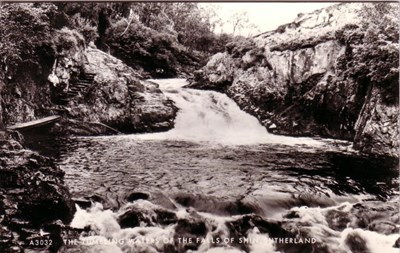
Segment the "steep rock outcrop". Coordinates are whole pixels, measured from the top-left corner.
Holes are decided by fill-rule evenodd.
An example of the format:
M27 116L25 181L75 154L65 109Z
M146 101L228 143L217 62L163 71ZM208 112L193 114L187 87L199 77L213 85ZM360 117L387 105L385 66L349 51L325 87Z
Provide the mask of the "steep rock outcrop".
M399 139L398 118L399 114L398 103L390 105L388 105L383 102L382 93L377 87L373 87L371 90L358 119L355 125L356 133L354 141L354 145L356 148L368 153L382 153L382 151L391 156L398 156Z
M10 125L17 122L23 122L50 115L48 110L52 105L50 98L50 88L47 84L45 78L37 76L32 66L26 65L26 71L20 71L17 76L13 77L8 76L6 72L0 71L0 126Z
M67 17L60 6L52 4L5 4L0 8L2 29L1 45L0 78L0 128L14 124L28 121L56 114L64 116L62 123L54 130L62 133L85 134L103 134L123 132L138 132L167 130L172 127L176 109L171 102L161 93L156 84L140 81L144 78L139 73L140 66L135 66L137 70L127 67L124 63L92 46L88 46L88 42L95 38L93 27L87 26L88 30L82 30L80 25L72 26L74 17ZM149 46L157 46L157 41L151 41ZM94 36L89 40L90 34Z
M398 97L387 99L384 94L394 87L398 86L398 70L394 70L392 74L385 75L381 69L383 81L373 81L372 74L360 71L363 61L359 52L365 50L365 33L361 28L361 21L357 14L364 7L359 2L350 4L339 4L307 14L300 14L294 22L279 27L275 30L258 35L251 39L240 40L227 44L225 52L214 55L203 68L194 74L194 79L190 87L223 91L234 100L244 110L257 117L264 126L272 133L300 136L319 136L351 140L355 141L355 147L365 152L383 155L397 156L398 136L397 117L392 115L398 114ZM386 47L392 47L398 42L385 32L384 38L379 42ZM398 66L398 58L389 56L384 60L394 66ZM379 61L371 61L371 65L380 65ZM387 87L378 83L390 83ZM369 58L380 58L374 55Z
M64 173L48 158L41 156L34 152L24 149L20 142L21 138L16 131L12 133L0 131L0 243L0 252L21 252L21 247L41 250L45 249L54 250L61 246L61 229L72 220L75 211L75 207L67 188L64 184L63 179ZM48 243L36 243L36 240L46 240Z
M23 122L51 115L59 115L63 116L62 124L57 124L53 131L57 133L80 135L91 135L142 132L164 131L172 128L177 109L174 105L160 90L157 84L147 81L143 81L140 75L121 61L93 47L86 47L82 44L79 50L65 50L58 55L52 70L50 66L46 72L50 74L48 80L42 76L35 76L30 69L12 78L8 78L4 72L0 73L0 104L1 113L0 120L2 127L16 123ZM92 78L89 82L85 78L87 73Z
M63 57L59 61L58 65L55 70L55 74L60 81L64 73L68 73L67 78L69 89L77 85L82 75L89 74L94 77L91 83L72 97L58 102L64 103L67 110L65 113L72 119L79 120L89 124L103 124L115 129L115 130L127 133L161 131L172 128L175 115L177 109L173 104L159 89L157 84L147 81L140 81L140 76L132 69L124 64L118 59L95 48L90 47L83 50L82 54L83 60ZM65 64L66 60L70 60L71 64ZM62 97L62 92L57 94Z

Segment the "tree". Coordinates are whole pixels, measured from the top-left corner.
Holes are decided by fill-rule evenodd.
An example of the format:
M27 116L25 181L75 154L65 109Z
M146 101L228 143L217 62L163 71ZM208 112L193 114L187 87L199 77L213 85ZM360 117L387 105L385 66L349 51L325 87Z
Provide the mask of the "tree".
M342 62L347 62L341 68L346 75L358 81L359 85L366 87L373 85L380 88L384 96L384 102L389 103L398 103L399 75L399 43L398 16L397 16L399 5L387 3L365 3L359 14L362 21L362 26L352 31L348 32L344 41L351 42L353 37L362 38L356 43L348 43L347 47L351 49Z
M50 68L53 62L55 46L52 38L53 30L50 25L50 21L49 17L56 9L53 4L42 4L38 5L32 4L4 4L0 5L0 56L3 67L8 77L13 77L23 63L26 68L32 70L37 74L41 73L43 69Z
M215 33L217 27L221 27L223 26L223 22L221 18L219 17L217 13L220 9L220 7L219 6L208 4L210 5L207 5L200 7L201 17L202 15L203 22L207 24L209 28L210 32Z
M398 4L383 2L378 2L376 3L364 3L358 14L363 22L364 29L365 28L372 26L376 28L384 26L397 26L399 21L399 6Z
M248 13L245 11L239 11L241 12L237 12L233 13L229 19L230 24L231 22L232 28L232 33L234 36L236 32L239 32L240 34L241 29L242 29L248 26L250 22L249 23Z

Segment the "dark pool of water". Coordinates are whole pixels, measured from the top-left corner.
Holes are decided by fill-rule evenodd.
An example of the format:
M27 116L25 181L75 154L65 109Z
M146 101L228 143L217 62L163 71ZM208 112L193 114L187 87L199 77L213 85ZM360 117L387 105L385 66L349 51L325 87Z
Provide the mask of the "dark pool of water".
M57 139L29 138L28 144L45 154L53 156L66 173L65 180L74 196L79 197L94 195L110 195L114 198L120 198L133 191L160 191L168 194L182 192L229 199L235 199L250 196L275 198L292 195L310 196L338 201L363 198L388 199L398 191L398 179L397 160L385 158L374 158L337 150L301 145L288 146L273 144L232 146L165 140L142 140L127 136L113 137Z

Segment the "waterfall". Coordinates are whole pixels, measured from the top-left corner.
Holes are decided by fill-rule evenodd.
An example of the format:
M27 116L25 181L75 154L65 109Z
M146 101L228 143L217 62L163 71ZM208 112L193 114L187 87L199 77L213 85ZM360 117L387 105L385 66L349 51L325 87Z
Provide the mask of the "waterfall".
M175 127L171 130L165 133L147 134L139 136L143 139L169 139L200 142L208 142L229 145L247 145L267 143L271 143L291 145L304 144L316 145L320 146L322 142L308 138L296 138L276 135L268 133L265 127L261 125L255 117L241 110L235 102L224 94L218 92L183 88L188 82L184 79L151 79L150 81L157 83L166 96L172 100L179 109L175 122Z
M79 197L84 196L71 223L71 227L84 230L79 239L72 240L70 247L78 245L80 252L107 252L111 253L152 252L242 253L318 252L322 249L331 252L349 252L355 248L373 253L388 252L398 252L398 229L392 219L396 218L397 199L390 202L369 201L380 195L397 195L397 184L396 169L389 173L389 181L385 169L385 163L371 162L370 158L360 158L349 152L339 153L342 146L334 147L332 141L281 136L268 133L256 118L244 112L226 95L216 92L183 88L187 81L180 79L151 80L157 82L164 94L172 100L179 109L174 128L167 132L161 133L90 137L80 138L81 144L74 146L61 165L66 174L67 183ZM369 171L379 170L383 177L372 174L377 180L367 180ZM354 166L367 169L360 176L352 170ZM366 167L368 163L376 164L376 169ZM372 225L365 227L366 218Z

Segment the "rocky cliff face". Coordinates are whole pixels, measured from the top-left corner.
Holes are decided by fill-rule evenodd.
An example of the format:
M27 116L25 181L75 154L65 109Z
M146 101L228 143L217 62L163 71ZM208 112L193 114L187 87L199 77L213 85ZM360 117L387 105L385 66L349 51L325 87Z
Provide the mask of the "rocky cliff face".
M356 3L352 4L340 4L308 14L298 16L294 22L279 27L275 30L261 34L251 39L242 40L227 44L225 52L214 55L204 68L196 73L191 87L220 90L226 93L237 102L242 109L254 115L273 133L302 136L319 136L355 140L355 147L369 153L397 156L398 138L397 116L398 112L398 98L395 87L398 87L398 57L387 56L384 61L370 60L380 58L379 53L368 52L372 57L361 57L362 52L368 55L366 33L361 27L362 22L357 13L363 8L363 4ZM377 37L385 48L379 48L380 52L399 52L393 46L398 45L398 40L393 38L399 35L387 35L387 29ZM361 71L363 65L378 66L383 62L393 64L377 71L380 76L391 76L378 82L370 77L378 67ZM390 89L394 92L391 98L387 98ZM390 83L384 87L379 83Z
M22 122L32 120L39 117L48 116L49 112L48 108L51 108L50 89L46 82L46 78L40 77L34 74L36 70L32 68L32 66L27 65L24 71L19 72L16 76L12 77L7 75L4 71L0 71L0 126L10 125L16 122Z
M49 78L34 76L29 69L17 77L9 79L1 72L0 95L1 104L1 125L10 125L14 123L27 121L50 115L64 115L62 122L53 129L55 132L82 135L114 134L120 132L128 133L162 131L172 128L175 115L177 108L164 95L159 89L157 84L146 81L135 71L116 58L93 47L87 47L81 46L78 51L66 50L58 56L53 67L48 66Z
M66 92L65 89L59 92L54 96L57 101L67 109L63 112L70 118L78 120L88 124L108 126L113 130L127 133L160 131L172 128L176 111L176 107L173 105L172 101L168 100L155 83L140 80L141 76L139 74L116 58L97 49L89 47L82 52L82 59L64 57L60 58L54 74L59 83L54 85L55 89L61 86L69 86ZM63 74L68 72L66 80L62 80ZM79 131L73 128L66 131L74 132Z

